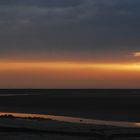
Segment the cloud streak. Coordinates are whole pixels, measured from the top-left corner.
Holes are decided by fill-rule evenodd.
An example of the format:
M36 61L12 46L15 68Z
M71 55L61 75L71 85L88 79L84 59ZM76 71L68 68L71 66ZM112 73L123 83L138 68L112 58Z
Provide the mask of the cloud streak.
M136 57L140 57L140 52L137 52L133 53L133 56Z

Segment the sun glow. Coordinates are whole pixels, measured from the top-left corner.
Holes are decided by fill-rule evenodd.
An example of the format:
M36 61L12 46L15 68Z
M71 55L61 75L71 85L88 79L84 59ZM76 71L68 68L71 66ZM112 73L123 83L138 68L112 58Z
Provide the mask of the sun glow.
M0 62L0 70L6 70L6 69L10 70L27 69L87 69L85 68L90 69L97 69L108 70L131 71L140 71L140 64L134 64L136 63L128 64L121 64L117 63L111 64L113 63L84 63L78 62L80 63L76 62Z
M140 52L134 52L133 55L135 57L140 57Z
M0 87L3 88L128 88L126 87L133 88L139 88L140 86L140 64L138 63L99 63L95 62L91 63L79 62L74 62L50 61L46 62L16 61L0 61Z

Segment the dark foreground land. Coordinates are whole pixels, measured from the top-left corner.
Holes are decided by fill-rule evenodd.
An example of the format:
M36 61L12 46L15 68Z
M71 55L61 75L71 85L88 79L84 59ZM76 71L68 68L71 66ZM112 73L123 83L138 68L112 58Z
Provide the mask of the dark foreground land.
M70 132L62 132L56 131L58 132L50 131L38 131L29 129L19 128L21 129L13 128L0 128L0 139L7 140L42 140L77 140L140 140L140 130L130 130L112 131L99 131L86 133ZM130 132L128 131L132 131ZM132 132L133 131L133 134Z
M23 125L19 126L4 126L0 127L0 139L5 140L48 140L140 140L140 129L136 128L124 128L114 127L96 126L86 126L70 125L70 127L64 127L60 126L56 128L54 127L47 126L47 122L46 124L47 128L43 129L39 127L31 127L31 123L35 126L35 122L31 120L27 120L30 122L30 124L28 127L27 122ZM10 123L12 120L6 120ZM19 122L19 120L17 120L18 124ZM14 118L14 120L15 122L16 120ZM81 129L82 127L82 131Z
M34 113L56 115L60 115L77 117L106 120L117 120L135 122L140 122L140 114L139 110L140 104L140 90L16 90L0 90L0 112L13 112ZM7 140L33 140L79 140L124 140L140 140L140 128L122 128L94 126L79 126L69 127L65 128L60 124L57 129L53 130L50 129L52 126L47 129L43 130L38 130L31 127L30 129L27 124L29 123L36 126L37 121L31 120L23 123L21 119L8 118L9 120L2 118L0 120L0 139ZM88 131L84 131L80 132L79 129L88 129ZM27 122L26 126L24 123ZM19 127L16 126L18 123ZM19 125L20 123L24 125ZM46 124L48 128L48 124L46 123ZM13 124L16 124L15 127ZM6 122L7 126L4 122Z
M33 118L27 119L29 118L20 118L12 116L3 116L1 117L0 118L0 139L9 140L16 140L20 139L21 140L48 140L66 140L64 139L71 140L127 140L125 139L134 140L139 140L140 138L140 128L127 128L101 125L79 124L63 122L60 122L52 120L37 119Z

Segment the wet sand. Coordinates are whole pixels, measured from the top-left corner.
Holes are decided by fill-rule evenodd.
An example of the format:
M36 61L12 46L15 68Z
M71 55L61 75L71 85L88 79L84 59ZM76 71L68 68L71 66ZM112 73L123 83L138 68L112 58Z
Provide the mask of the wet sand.
M70 140L79 139L87 140L91 139L98 140L110 140L119 139L117 140L124 139L122 140L128 139L132 140L140 138L140 128L135 125L134 123L126 122L121 122L123 123L117 122L106 121L96 120L92 120L80 118L67 117L63 116L42 115L40 114L28 114L10 113L6 113L6 114L1 112L0 123L0 138L6 139L31 139L29 140L35 139L39 140L44 139L51 139L55 140L55 139L59 140L66 139Z
M60 122L60 126L62 122L69 123L82 124L89 125L108 126L117 127L136 128L140 128L140 122L135 122L119 121L113 121L99 120L93 119L95 118L91 119L82 118L67 116L59 116L53 115L37 114L29 114L21 113L5 112L0 112L0 118L4 118L4 116L7 116L8 118L15 119L13 118L17 119L21 118L22 119L30 118L31 120L33 119L37 119L41 120L42 119L47 120L56 121Z

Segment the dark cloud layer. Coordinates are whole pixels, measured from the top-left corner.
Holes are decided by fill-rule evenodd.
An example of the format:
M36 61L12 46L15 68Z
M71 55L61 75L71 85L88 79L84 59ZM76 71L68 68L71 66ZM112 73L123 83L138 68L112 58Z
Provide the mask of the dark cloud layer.
M7 5L14 6L12 5L21 6L35 6L40 7L38 6L45 7L71 7L79 5L82 1L83 0L1 0L0 3L0 5L7 6Z
M140 40L139 42L140 34L140 0L74 0L1 0L0 3L0 52L4 54L11 52L17 52L21 53L26 52L31 52L31 54L38 52L40 53L57 52L61 54L61 52L68 52L81 53L88 52L92 54L98 53L99 55L108 54L108 52L120 54L120 52L128 53L128 52L140 50ZM2 58L4 55L1 55Z

